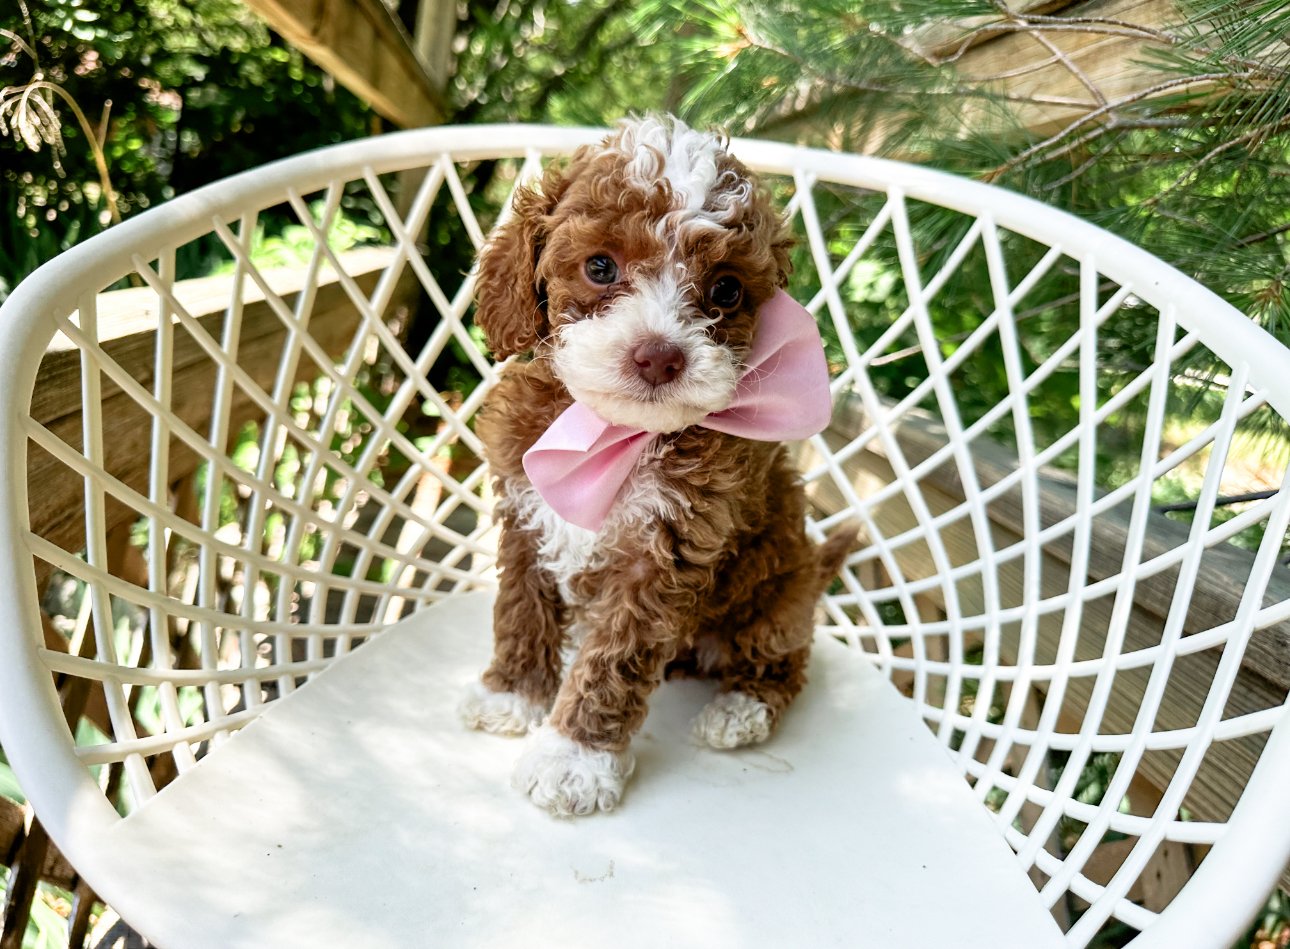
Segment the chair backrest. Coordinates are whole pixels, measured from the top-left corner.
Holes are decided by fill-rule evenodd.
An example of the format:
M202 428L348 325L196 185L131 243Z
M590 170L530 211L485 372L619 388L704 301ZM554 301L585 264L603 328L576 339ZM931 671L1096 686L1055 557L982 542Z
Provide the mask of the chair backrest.
M1078 946L1115 920L1148 933L1229 931L1263 898L1290 852L1286 695L1290 680L1290 576L1281 562L1290 510L1284 421L1290 414L1290 353L1228 305L1140 249L1031 200L917 167L749 140L731 146L779 194L799 236L792 292L822 320L838 409L831 429L799 447L816 534L857 519L868 537L822 605L822 625L874 659L938 733ZM471 417L497 376L471 319L474 256L517 185L600 132L517 126L431 129L336 146L218 183L139 216L63 255L17 288L0 315L0 370L10 381L0 422L4 466L0 532L13 555L3 564L0 719L5 747L39 812L74 863L94 860L76 846L76 827L107 825L186 771L264 709L410 609L493 582L489 482ZM1209 905L1233 908L1216 924Z

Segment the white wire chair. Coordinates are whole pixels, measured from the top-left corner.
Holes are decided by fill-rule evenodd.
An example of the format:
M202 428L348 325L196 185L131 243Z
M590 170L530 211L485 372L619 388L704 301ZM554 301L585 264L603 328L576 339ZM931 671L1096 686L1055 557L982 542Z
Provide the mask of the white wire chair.
M1135 945L1225 945L1261 905L1290 857L1287 570L1279 561L1290 515L1285 452L1257 439L1290 417L1290 352L1228 305L1139 248L1031 200L914 166L746 140L732 148L782 195L801 238L793 291L821 320L834 370L835 426L800 449L816 535L859 517L869 540L822 603L822 630L866 656L916 706L1076 947L1088 944L1115 921L1141 933ZM87 840L118 839L161 785L181 785L237 731L408 612L492 587L491 496L470 419L496 377L470 326L473 254L513 185L600 132L518 126L428 129L323 149L226 180L147 212L69 251L22 283L0 311L0 370L9 381L0 418L4 459L0 528L5 544L0 652L0 738L29 798L60 847L97 889L119 895ZM291 279L252 258L268 246L257 225L287 215L302 252ZM102 291L127 278L151 356L102 313ZM1145 900L1142 883L1163 854L1185 847L1190 866L1172 891ZM945 286L970 279L984 287L975 313L945 313L937 301ZM213 251L231 263L214 283L183 280L187 260ZM273 326L268 363L249 339L256 306ZM1181 493L1195 494L1189 525L1152 510ZM1272 489L1233 507L1222 496L1253 481ZM78 683L89 727L65 710ZM145 556L130 573L122 531ZM320 315L326 306L349 315L339 330ZM1201 380L1193 367L1217 362L1225 371ZM56 412L51 388L77 404ZM347 249L357 237L382 247Z

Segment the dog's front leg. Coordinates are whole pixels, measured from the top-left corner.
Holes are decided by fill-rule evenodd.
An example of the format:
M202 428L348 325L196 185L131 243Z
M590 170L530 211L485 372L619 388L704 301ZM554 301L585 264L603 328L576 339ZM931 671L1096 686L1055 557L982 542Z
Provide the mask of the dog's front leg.
M698 590L709 577L701 571L679 574L671 563L664 569L639 561L584 577L584 587L596 591L584 612L585 638L558 694L549 721L534 732L515 770L514 784L537 804L558 816L585 815L615 807L635 765L629 742L646 717L649 697L663 678L664 668L693 626Z
M563 605L555 582L537 563L538 537L534 531L520 527L513 516L504 513L498 556L499 588L494 608L494 654L491 664L459 704L459 713L468 726L499 734L522 735L542 720L556 695L560 682L564 633L562 623Z

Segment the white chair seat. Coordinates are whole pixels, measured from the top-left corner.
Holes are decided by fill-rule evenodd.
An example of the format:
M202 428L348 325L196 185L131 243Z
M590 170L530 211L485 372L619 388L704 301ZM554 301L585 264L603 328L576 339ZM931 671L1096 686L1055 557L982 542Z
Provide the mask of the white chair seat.
M490 649L491 596L471 593L421 611L350 655L283 700L105 835L96 846L137 882L118 908L159 945L230 947L593 946L689 947L888 946L917 944L951 920L955 947L1054 946L1062 937L988 815L915 712L863 658L826 638L817 643L809 685L775 736L761 748L717 753L690 739L687 724L713 692L708 682L669 682L654 696L650 718L635 741L638 770L617 812L577 820L553 820L508 785L520 741L467 731L454 715L461 689L486 665Z

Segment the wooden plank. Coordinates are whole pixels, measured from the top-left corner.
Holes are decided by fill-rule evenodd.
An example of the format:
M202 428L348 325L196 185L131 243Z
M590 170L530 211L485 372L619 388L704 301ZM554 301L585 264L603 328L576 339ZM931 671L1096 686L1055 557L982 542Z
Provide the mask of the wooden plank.
M412 42L400 22L380 0L246 0L247 6L263 18L270 27L391 122L409 129L443 122L449 111L441 88L437 87L412 49Z
M929 24L901 40L913 53L935 64L950 64L967 85L988 84L1017 101L1013 106L1011 120L1036 135L1053 135L1097 108L1183 92L1202 95L1218 88L1212 81L1153 91L1159 84L1180 78L1178 73L1151 60L1174 46L1173 40L1207 28L1203 22L1184 26L1190 12L1176 0L1023 0L1009 5L1014 17L992 16ZM964 124L999 126L997 114L979 103L965 102ZM1267 46L1253 58L1280 65L1284 46L1271 35ZM1060 99L1084 100L1084 105L1059 104Z
M26 815L23 806L0 796L0 862L10 866L16 861L26 833ZM76 872L55 846L50 846L47 851L39 874L40 878L64 888L70 888L77 878Z
M453 56L452 46L457 27L457 0L419 0L416 17L414 43L416 54L425 68L433 88L442 90L446 88L451 75Z
M1034 134L1051 135L1106 104L1132 99L1171 77L1170 72L1150 63L1151 54L1170 48L1165 42L1142 35L1036 27L1031 31L1005 33L971 48L954 65L960 79L970 85L988 84L1011 98L1010 119ZM1181 19L1175 0L1096 0L1062 9L1061 16L1111 18L1155 29ZM965 124L974 126L980 123L998 124L993 109L981 102L965 102ZM1069 105L1055 100L1071 100Z
M11 871L0 912L0 949L22 949L33 900L36 899L41 869L49 852L53 849L43 828L38 822L33 822L29 830L23 834Z
M1226 543L1207 549L1188 604L1184 628L1188 633L1210 629L1233 619L1254 561L1254 553ZM1130 505L1124 503L1099 515L1093 522L1087 575L1095 581L1117 576L1121 571L1128 532ZM1290 620L1260 630L1251 640L1242 664L1251 672L1282 689L1290 689ZM944 446L949 438L943 426L925 414L911 413L903 419L897 437L908 464L918 465ZM1073 516L1075 509L1075 484L1071 474L1048 468L1039 476L1041 530ZM1017 467L1016 455L1002 445L983 438L971 443L974 472L983 489L1009 476ZM1149 516L1142 559L1147 561L1187 543L1190 527L1153 511ZM1168 616L1174 601L1177 567L1138 582L1134 596L1137 605L1159 617ZM1024 517L1021 487L1016 485L989 504L991 522L1019 538L1023 532ZM853 438L864 429L864 416L857 400L850 400L836 412L832 430L842 437ZM923 480L949 497L962 499L964 491L957 469L952 465L940 465ZM1290 566L1275 565L1262 601L1266 605L1290 599ZM1074 539L1069 532L1046 545L1044 553L1069 566ZM875 443L872 450L881 452L881 446Z
M75 551L84 546L83 479L31 442L28 457L29 484L42 486L30 494L31 529L65 549ZM147 493L152 417L114 384L104 378L102 410L106 468L134 489ZM32 416L78 451L81 443L80 353L56 345L43 358L33 399ZM200 433L209 429L216 367L193 336L182 328L176 330L172 363L173 412ZM108 300L106 311L126 314L115 329L108 330L104 350L131 376L150 388L153 380L156 317L130 317L143 302L134 289L117 292L133 295L121 303ZM288 332L267 302L251 302L245 307L237 364L261 387L270 391ZM319 287L309 324L310 333L328 354L338 356L352 342L360 317L342 286L332 281ZM217 278L225 282L221 293L204 281L196 281L194 290L177 284L177 294L195 307L194 317L213 338L219 339L224 318L222 309L202 314L202 299L208 312L227 304L230 278ZM198 454L172 437L169 477L177 481L196 469L201 460ZM235 387L230 414L230 433L263 414L249 394ZM138 515L117 502L108 503L108 530L132 520ZM353 277L364 294L371 294L383 270L374 267ZM312 378L320 372L308 356L301 357L296 379ZM407 269L394 299L405 297L414 279ZM287 306L294 306L296 294L286 294Z
M1197 867L1199 847L1171 841L1163 841L1135 884L1129 897L1153 912L1162 912L1187 883ZM1161 799L1161 791L1146 782L1136 779L1131 783L1127 795L1131 812L1137 814L1149 814L1158 809Z
M1226 821L1263 748L1264 738L1256 736L1212 744L1203 766L1188 790L1183 803L1199 820ZM1178 660L1155 722L1155 731L1193 726L1217 664L1216 656L1204 654ZM1101 723L1101 732L1128 733L1133 727L1149 668L1119 675ZM1229 715L1278 705L1284 693L1271 686L1260 676L1244 672L1237 680L1229 706ZM1075 661L1100 657L1110 616L1110 603L1094 602L1085 607ZM1095 683L1090 678L1068 679L1059 716L1059 729L1071 730L1082 719ZM1123 648L1126 652L1149 647L1160 640L1161 618L1140 607L1133 607ZM952 564L970 563L978 557L977 541L966 521L943 531L942 538ZM1161 789L1171 780L1180 754L1173 752L1150 752L1139 762L1138 772L1144 780ZM889 502L873 513L879 529L886 537L899 533L918 523L908 504ZM936 575L926 545L911 545L896 557L907 582ZM1066 590L1069 566L1058 558L1044 555L1041 567L1043 582L1040 595L1047 598ZM1019 563L1001 565L998 571L1000 599L1004 607L1021 603L1023 579ZM890 480L894 474L877 453L864 453L855 460L854 470L861 482L870 479ZM985 605L980 581L965 581L954 585L964 616L980 615ZM1060 614L1043 618L1038 627L1039 655L1050 658L1055 654L1062 623ZM962 498L946 495L928 484L922 492L934 516L962 504ZM840 498L822 483L812 486L813 501L824 511L836 510ZM1016 628L1003 629L1002 655L1016 655ZM1019 539L1003 528L993 534L996 549ZM945 587L935 587L926 595L943 605ZM1290 870L1281 882L1290 887Z
M1126 894L1127 899L1153 912L1162 912L1187 883L1199 862L1198 853L1206 848L1169 841L1163 841ZM1105 886L1113 877L1138 842L1135 837L1101 842L1088 859L1080 872L1093 882ZM1136 777L1127 792L1132 814L1152 814L1161 800L1161 791ZM1086 902L1075 897L1081 908L1087 906Z
M1168 29L1186 19L1176 0L1020 0L1012 5L1016 29L1001 15L931 23L900 38L899 42L932 68L943 67L964 91L989 91L1007 97L1006 107L969 94L958 99L960 127L1012 137L1022 134L1047 139L1091 115L1097 113L1075 136L1113 118L1117 106L1182 91L1202 96L1218 89L1213 83L1156 88L1179 78L1178 72L1149 64L1154 54L1171 48ZM760 131L788 137L818 132L818 123L830 115L845 114L850 103L870 93L841 86L808 92L805 101L797 100L783 114L767 119ZM856 149L909 158L920 157L916 151L883 149L894 125L881 117L872 123ZM1280 56L1278 48L1270 43L1266 57ZM1022 24L1028 14L1038 19ZM1063 22L1047 22L1048 15Z
M41 485L41 490L30 494L31 529L65 549L75 551L84 547L83 479L32 442L28 455L28 484ZM149 413L126 394L118 392L103 399L104 466L131 488L146 494L151 446L151 421ZM209 426L215 371L214 364L204 360L173 368L172 374L175 396L172 413L199 432ZM239 364L262 386L270 386L287 333L279 329L244 340L239 352ZM352 335L353 322L348 327L337 321L357 317L349 307L334 308L335 301L318 301L326 306L317 314L329 318L313 330L325 345L344 345ZM263 415L248 394L237 389L231 403L229 431L235 433L243 423ZM170 455L170 474L180 478L200 465L200 455L172 437ZM66 415L46 424L49 431L79 451L81 444L81 420L75 415ZM107 515L109 529L138 516L123 505L109 499ZM266 327L277 318L263 311L247 308L248 326ZM299 380L317 372L304 359L296 374Z
M1264 745L1261 735L1214 744L1185 801L1199 819L1225 821ZM1218 660L1212 651L1178 659L1155 723L1156 731L1194 726ZM1228 715L1279 706L1285 697L1285 686L1268 677L1279 675L1280 666L1264 667L1258 654L1247 654L1227 708ZM1121 673L1102 723L1102 731L1126 733L1133 727L1149 668ZM1112 612L1110 597L1085 604L1075 660L1099 658ZM1124 651L1145 649L1159 642L1164 617L1150 607L1159 602L1150 598L1133 606ZM900 427L897 438L912 464L945 443L944 433L925 419L908 419ZM972 563L981 558L981 549L969 520L963 519L941 531L941 539L952 565ZM889 461L876 449L859 454L848 469L862 495L894 478ZM1071 557L1059 544L1044 549L1041 567L1041 597L1048 598L1066 591ZM962 490L955 479L940 473L921 482L922 494L934 517L963 504ZM917 525L916 513L900 495L872 511L878 529L888 538ZM927 545L920 542L901 548L896 558L907 582L937 574ZM999 597L1003 608L1022 603L1024 578L1020 561L998 564ZM1069 679L1061 711L1067 722L1081 720L1093 687L1093 679ZM1171 779L1179 754L1152 751L1143 760L1138 769L1152 784L1163 788ZM984 612L984 592L979 576L953 585L965 617ZM1057 651L1063 616L1050 614L1038 623L1039 658L1050 661ZM836 449L858 434L860 420L852 407L841 409L827 437ZM1020 540L1014 524L996 521L996 505L991 504L992 542L996 550ZM812 500L825 511L839 509L842 497L828 482L812 485ZM1115 518L1111 515L1094 521L1094 548L1115 543ZM1229 604L1236 591L1228 582L1197 583L1197 597L1227 597ZM1004 454L977 462L977 475L983 484L992 483ZM1069 494L1044 492L1044 507L1053 506L1053 517L1059 516L1062 503L1070 504ZM1016 627L1002 630L1004 655L1016 650ZM948 588L943 582L927 593L944 605ZM973 444L974 454L986 459L989 453L981 444ZM1201 603L1201 614L1223 607ZM1230 553L1243 562L1249 554L1235 549Z
M88 936L92 913L98 897L86 882L82 880L77 882L72 894L72 909L68 924L68 949L77 949L84 946Z
M75 889L76 910L70 928L72 936L69 945L81 945L94 899L94 893L83 884L49 837L41 822L33 817L27 825L25 810L12 801L0 797L0 853L12 867L10 885L5 895L4 932L0 946L18 948L40 880L48 880L66 889ZM78 678L55 676L64 718L73 732L82 717L88 717L106 734L112 734L101 683ZM129 524L122 524L107 536L108 563L111 571L137 584L146 583L146 569L139 554L130 544ZM47 648L68 649L73 644L62 638L42 612L41 620ZM87 658L94 653L94 630L89 629L81 640L79 654Z
M149 286L104 292L96 298L100 339L108 353L137 379L152 381L155 334L162 305L157 295ZM44 424L81 411L80 352L62 332L56 332L46 349L32 397L31 416ZM232 274L224 274L175 282L173 298L218 339L224 313L232 296ZM389 247L363 247L337 255L346 272L368 294L379 275L396 261L396 251ZM267 305L259 306L266 298L259 285L246 276L239 295L246 306L243 340L257 338L281 325ZM330 263L322 265L316 282L321 289L312 320L328 320L332 310L351 305ZM260 271L268 288L292 306L307 274L304 267L280 267ZM181 368L209 358L181 329L172 365ZM119 391L111 379L103 378L104 399ZM171 315L172 325L179 325L178 317Z

